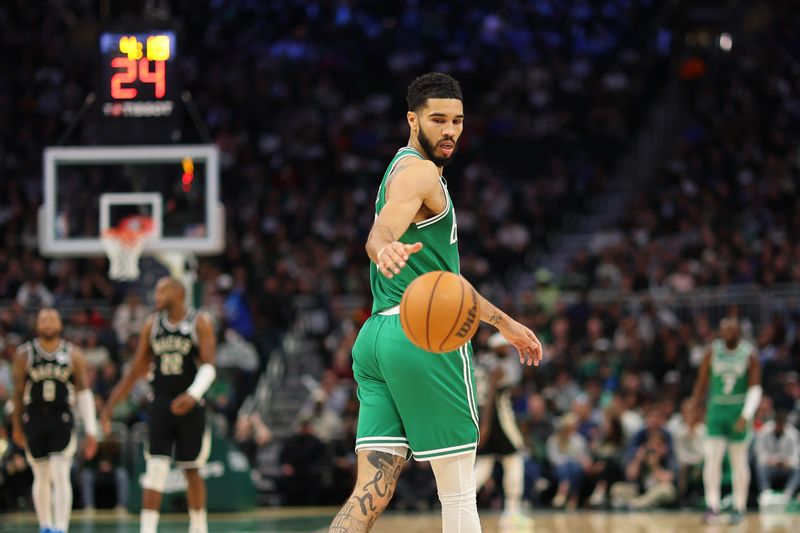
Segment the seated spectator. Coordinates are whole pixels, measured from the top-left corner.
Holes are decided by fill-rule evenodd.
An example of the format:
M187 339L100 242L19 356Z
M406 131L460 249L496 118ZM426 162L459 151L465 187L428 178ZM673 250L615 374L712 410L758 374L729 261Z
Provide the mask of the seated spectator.
M788 502L800 486L800 432L786 423L787 417L787 412L785 408L776 409L774 421L766 423L756 437L755 449L756 471L761 496L759 502L763 501L763 497L772 490L773 484L776 480L782 480L784 484L783 493L785 498Z
M280 453L281 472L282 476L280 484L286 505L316 505L320 503L322 479L322 472L327 460L325 446L315 434L310 419L306 418L301 420L294 435L287 439Z
M558 487L557 492L552 502L554 508L562 508L566 504L569 509L577 508L584 471L589 461L587 440L576 431L577 421L574 414L569 414L562 417L556 431L547 441L547 449L548 459L555 471Z
M264 446L271 442L273 437L272 433L269 428L264 422L259 413L241 408L235 424L233 438L240 450L248 457L251 466L255 464L256 454L259 448Z
M403 467L403 471L398 480L392 504L396 510L405 510L424 511L432 509L437 500L435 479L429 461L407 461Z
M651 437L652 433L660 433L669 450L669 454L672 455L672 440L670 434L665 427L666 417L664 416L665 411L660 403L652 403L646 408L645 419L645 426L632 437L626 455L626 462L629 462L634 455Z
M673 461L668 444L661 432L656 431L649 433L647 440L638 447L632 459L627 465L625 472L626 482L618 483L612 487L612 504L615 508L648 509L663 506L675 502L677 495L677 489L675 483L676 476L673 467Z
M534 494L531 490L535 482L542 478L542 471L548 460L547 443L554 431L554 425L545 400L541 394L531 394L527 403L527 414L520 423L520 427L528 454L525 462L524 499L534 499Z
M341 437L333 441L332 446L333 481L329 501L338 503L347 499L355 483L356 475L357 456L355 452L357 423L357 416L349 415L344 417L342 424L343 432Z
M110 508L126 509L128 504L129 475L127 471L122 464L122 445L117 435L112 435L99 442L98 451L93 459L84 463L80 472L81 486L81 493L85 509Z
M11 445L9 435L5 434L0 440L5 442L7 451L0 457L0 509L10 510L32 509L32 503L30 498L32 482L32 473L26 460L23 450Z
M675 414L668 424L675 450L675 456L678 468L678 497L680 501L687 501L692 491L702 494L702 468L704 457L704 444L706 436L706 428L701 416L693 406L691 400L687 398L681 404L681 412Z
M589 500L589 504L593 507L599 507L605 505L609 488L616 482L623 480L622 461L625 449L625 441L621 419L613 409L606 409L598 438L591 443L591 463L588 469L588 475L596 482L594 490Z

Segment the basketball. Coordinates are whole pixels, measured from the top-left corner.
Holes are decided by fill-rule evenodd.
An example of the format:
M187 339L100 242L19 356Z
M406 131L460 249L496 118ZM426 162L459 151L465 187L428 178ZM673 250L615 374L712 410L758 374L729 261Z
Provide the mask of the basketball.
M400 321L405 334L413 344L424 350L435 353L449 352L458 349L471 339L477 330L480 320L479 302L477 293L464 279L454 273L442 271L434 271L422 275L415 279L406 289L400 304Z

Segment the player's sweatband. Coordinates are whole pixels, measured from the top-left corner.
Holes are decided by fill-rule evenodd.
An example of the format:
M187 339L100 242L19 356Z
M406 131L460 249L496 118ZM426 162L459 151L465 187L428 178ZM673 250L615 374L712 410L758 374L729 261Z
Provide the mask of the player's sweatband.
M189 387L186 392L196 400L199 402L210 387L216 376L216 371L214 366L205 362L199 368L193 382Z
M90 436L97 436L98 431L95 406L93 394L91 390L87 388L80 391L76 394L76 398L77 408L84 426L86 434Z
M748 421L752 420L759 405L762 397L762 389L761 385L752 385L747 390L744 406L742 410L741 416Z

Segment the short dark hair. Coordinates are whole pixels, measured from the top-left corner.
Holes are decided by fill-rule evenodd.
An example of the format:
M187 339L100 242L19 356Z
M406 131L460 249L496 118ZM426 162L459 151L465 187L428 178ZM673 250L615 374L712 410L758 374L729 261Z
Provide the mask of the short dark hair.
M409 85L407 96L408 111L415 111L424 106L428 98L445 98L456 99L463 102L463 98L459 82L449 75L441 72L431 72L418 77Z

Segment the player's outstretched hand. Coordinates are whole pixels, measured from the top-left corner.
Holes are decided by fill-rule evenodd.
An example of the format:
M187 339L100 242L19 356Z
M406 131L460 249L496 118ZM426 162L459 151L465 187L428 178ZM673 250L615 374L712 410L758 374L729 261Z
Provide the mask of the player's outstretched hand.
M399 274L402 268L404 268L410 255L421 250L424 244L418 242L410 245L402 243L398 241L394 241L380 250L377 255L379 271L386 277L391 279L395 274Z
M508 342L517 349L520 356L520 362L523 364L538 366L543 356L541 343L532 330L526 327L517 321L509 319L507 324L499 328L499 331Z
M196 406L197 402L194 398L187 393L183 393L174 399L171 404L171 412L177 416L182 416L188 413Z
M87 460L93 459L97 452L98 448L98 443L96 437L87 435L84 442L84 455Z
M26 448L26 439L23 431L21 427L15 424L12 431L12 438L15 444L21 448Z

